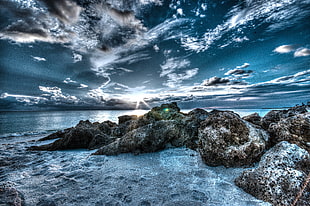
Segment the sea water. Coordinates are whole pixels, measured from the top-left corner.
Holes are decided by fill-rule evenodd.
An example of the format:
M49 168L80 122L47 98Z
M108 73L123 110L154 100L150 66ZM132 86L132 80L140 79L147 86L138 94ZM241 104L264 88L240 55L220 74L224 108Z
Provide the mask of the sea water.
M23 136L49 133L67 128L73 127L81 120L88 120L92 122L102 122L108 120L118 123L118 116L125 115L142 115L149 111L147 110L85 110L83 111L53 111L19 112L0 112L0 138L16 136ZM240 116L244 116L256 112L261 116L263 116L270 110L266 109L260 109L256 110L248 109L238 109L233 111L237 112ZM182 110L185 114L191 110Z

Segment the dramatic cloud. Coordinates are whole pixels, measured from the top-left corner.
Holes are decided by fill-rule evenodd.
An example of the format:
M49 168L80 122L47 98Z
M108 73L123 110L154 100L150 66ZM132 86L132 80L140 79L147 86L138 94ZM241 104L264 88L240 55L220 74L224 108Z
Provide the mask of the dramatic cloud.
M168 58L161 67L162 70L160 74L160 77L163 77L174 72L178 69L185 68L190 66L190 61L186 60L188 59L174 58Z
M183 73L171 73L167 74L168 80L163 85L167 86L171 88L176 88L174 87L180 86L181 83L185 80L187 80L191 78L197 74L199 69L198 68L194 68L194 69L187 70Z
M64 23L69 23L69 24L73 23L77 21L79 16L82 9L81 7L80 7L74 2L70 0L41 0L39 1L43 1L47 6L51 14L55 15L58 19Z
M284 53L288 53L292 52L297 48L293 45L283 45L281 46L280 46L276 48L273 50L274 52L283 54Z
M306 48L300 48L296 50L294 54L294 57L300 57L309 56L310 54L310 49Z

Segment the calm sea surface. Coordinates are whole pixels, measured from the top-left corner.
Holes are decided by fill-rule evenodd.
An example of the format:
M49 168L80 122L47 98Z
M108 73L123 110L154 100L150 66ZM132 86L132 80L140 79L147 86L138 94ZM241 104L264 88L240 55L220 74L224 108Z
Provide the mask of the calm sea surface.
M100 111L96 110L89 111L61 111L19 112L0 112L0 138L12 136L20 136L29 135L42 134L75 126L80 120L89 120L92 122L101 122L106 120L110 120L114 122L118 122L118 116L124 115L128 115L132 114L141 115L147 112L147 110L104 110ZM247 109L240 109L236 110L233 110L243 116L256 112L261 116L263 116L270 110L264 109L253 110ZM188 112L191 110L182 110L182 112Z

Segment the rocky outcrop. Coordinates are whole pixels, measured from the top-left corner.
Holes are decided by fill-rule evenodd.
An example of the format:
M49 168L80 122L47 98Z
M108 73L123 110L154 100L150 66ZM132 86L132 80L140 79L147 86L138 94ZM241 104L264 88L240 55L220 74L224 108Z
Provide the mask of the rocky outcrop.
M305 182L307 176L310 172L310 156L308 152L300 148L296 145L284 141L279 143L264 154L257 168L248 170L242 173L235 181L236 185L240 187L245 191L251 194L257 198L271 203L274 205L292 205L298 194ZM302 206L310 205L309 201L310 197L310 185L308 184L301 196L298 200L296 204Z
M26 205L25 202L23 195L12 185L8 183L0 183L0 205L19 206L24 206Z
M230 111L213 111L207 118L207 119L202 122L198 132L199 144L199 151L204 162L211 166L216 166L223 165L227 167L233 167L252 164L252 163L257 161L264 152L268 136L263 130L256 128L247 122L241 119L239 115Z
M288 141L288 142L296 144L310 152L310 113L308 112L309 113L297 114L297 115L282 119L276 123L271 123L268 129L268 130L271 135L271 140L273 144L275 144L282 141Z
M261 123L262 127L266 130L268 130L270 124L272 123L276 123L282 119L294 116L300 114L308 113L307 112L306 106L296 106L285 110L272 110L269 112L262 118Z
M242 119L251 123L258 126L261 126L261 121L262 119L258 113L254 113L243 117Z
M114 155L122 153L132 153L136 154L150 152L155 152L159 150L164 149L169 142L179 136L179 132L181 128L173 121L162 120L133 130L124 135L123 137L118 139L112 143L99 149L98 151L93 154L98 155Z
M116 124L108 121L101 123L92 123L88 121L80 121L76 127L69 129L64 130L66 131L55 133L54 136L59 135L59 139L54 142L50 144L39 146L35 146L28 148L31 150L47 150L51 151L55 150L74 149L80 148L93 149L99 148L104 145L106 145L114 141L115 137L111 136L113 130Z

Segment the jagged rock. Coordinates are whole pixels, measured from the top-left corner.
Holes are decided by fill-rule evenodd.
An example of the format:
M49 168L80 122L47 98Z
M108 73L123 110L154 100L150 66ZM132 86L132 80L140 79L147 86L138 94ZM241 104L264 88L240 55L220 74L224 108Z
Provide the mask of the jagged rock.
M136 115L121 115L123 116L119 116L118 119L118 124L122 124L128 121L133 120L137 120L138 118L138 116Z
M284 141L279 143L264 154L261 159L257 168L244 171L235 181L236 185L240 187L245 191L251 194L257 198L271 203L274 205L292 205L306 178L310 171L310 156L308 152L294 144ZM302 196L296 204L302 206L310 205L309 198L310 200L310 185L308 184Z
M262 119L258 113L254 113L243 117L242 119L251 123L255 125L261 126L261 121Z
M124 135L123 137L118 139L114 142L108 145L101 148L93 154L98 155L116 155L122 153L133 153L137 154L142 153L153 152L158 151L165 148L168 143L172 140L178 137L180 133L180 128L176 122L171 120L162 120L133 130Z
M119 121L121 122L113 131L112 135L117 137L121 137L127 133L133 130L138 128L149 124L153 122L148 120L142 116L136 119L129 120L125 121Z
M199 144L198 149L204 162L211 166L223 165L227 167L232 167L252 164L258 160L264 152L268 136L266 132L253 126L249 123L241 119L239 115L230 111L214 111L202 122L198 132Z
M286 118L297 115L298 114L302 114L307 112L306 106L296 106L285 110L272 110L269 112L262 118L261 123L262 127L266 130L268 130L269 126L271 123L275 123L279 121L284 118Z
M310 113L308 112L309 113L297 114L297 115L282 119L276 123L271 123L268 129L268 130L271 136L271 140L272 144L275 144L282 141L287 141L291 143L294 143L310 152Z
M25 206L25 201L22 193L18 191L18 190L8 183L0 183L0 205L20 206Z
M189 148L195 150L197 149L198 145L198 128L200 127L200 123L208 117L209 113L206 111L202 109L195 109L191 111L190 111L182 121L182 122L179 138L175 139L172 141L172 145L177 147L184 146L184 145Z
M148 120L150 121L169 120L181 120L186 117L185 116L185 115L180 112L180 109L175 102L173 102L169 104L163 104L159 107L155 107L150 110L152 111L150 111L143 116L143 118Z
M65 130L65 132L61 134L61 138L50 144L39 146L35 146L28 148L31 150L47 150L51 151L56 150L72 149L83 148L92 149L99 148L104 145L108 144L114 141L116 139L110 135L116 124L109 121L101 123L94 123L94 124L87 120L88 121L80 121L77 126L70 129Z

